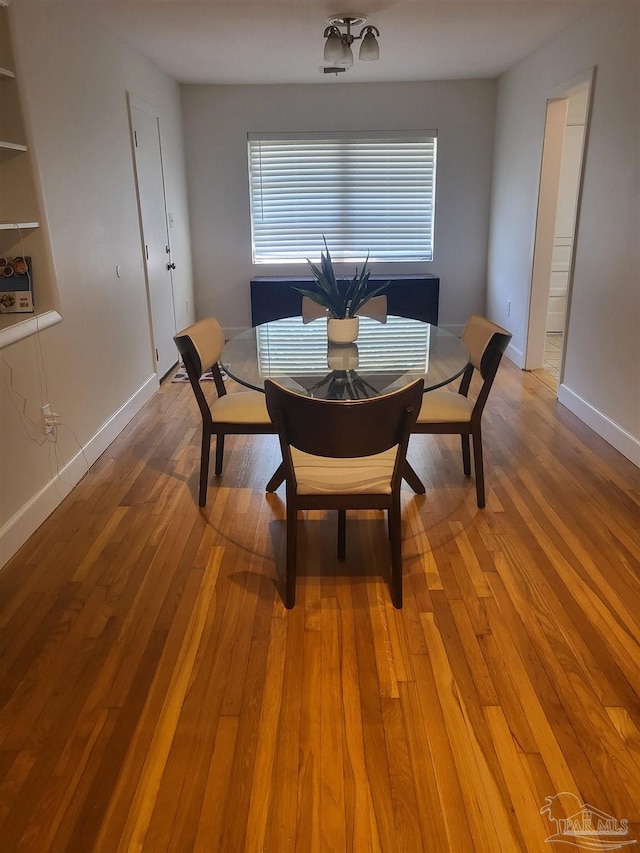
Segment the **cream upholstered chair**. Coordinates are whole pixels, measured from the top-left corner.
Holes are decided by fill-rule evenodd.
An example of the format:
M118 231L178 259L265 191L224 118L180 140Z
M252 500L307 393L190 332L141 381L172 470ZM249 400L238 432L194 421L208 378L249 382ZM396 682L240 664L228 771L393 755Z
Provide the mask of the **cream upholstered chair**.
M355 401L325 401L297 395L269 380L265 382L267 408L278 431L282 453L286 487L286 523L287 537L286 556L285 607L292 608L295 602L297 535L297 510L302 509L338 509L338 557L344 560L346 549L346 509L387 509L391 549L391 599L396 608L402 607L402 576L400 490L406 458L408 440L421 402L424 381L420 379L404 389L385 396Z
M427 392L424 396L417 420L413 428L413 433L442 434L461 434L463 469L466 476L471 475L470 454L470 438L472 436L477 499L477 506L482 509L485 505L485 492L481 426L482 414L502 356L512 336L509 332L484 318L473 315L467 322L461 336L469 351L470 361L465 371L457 394L447 390L439 389ZM483 381L475 401L468 397L471 381L476 369Z
M219 368L218 361L225 341L222 329L215 318L206 318L195 323L177 334L174 339L184 364L202 416L201 461L200 465L199 506L206 505L211 436L216 435L215 475L219 476L222 472L225 434L262 434L275 432L267 411L264 394L258 391L249 390L228 394ZM210 405L207 401L199 381L202 374L208 370L212 371L218 397Z
M327 316L327 309L314 301L309 297L305 295L302 295L301 313L304 324L308 323L315 319Z
M358 311L358 315L369 317L380 321L381 322L386 323L387 315L387 299L386 295L379 295L371 298L364 303Z

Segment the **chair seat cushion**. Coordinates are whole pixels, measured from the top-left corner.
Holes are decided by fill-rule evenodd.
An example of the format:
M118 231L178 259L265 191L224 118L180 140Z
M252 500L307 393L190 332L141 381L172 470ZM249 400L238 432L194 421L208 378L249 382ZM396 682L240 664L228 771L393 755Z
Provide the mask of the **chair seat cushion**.
M391 493L391 480L397 453L397 446L382 453L366 457L350 458L328 458L309 454L292 447L291 452L298 486L297 490L298 494L382 494L387 495Z
M218 398L211 405L213 422L263 424L270 424L271 420L267 411L265 393L253 390L228 393Z
M416 423L470 422L473 409L473 402L463 395L449 391L437 389L424 394L419 414Z

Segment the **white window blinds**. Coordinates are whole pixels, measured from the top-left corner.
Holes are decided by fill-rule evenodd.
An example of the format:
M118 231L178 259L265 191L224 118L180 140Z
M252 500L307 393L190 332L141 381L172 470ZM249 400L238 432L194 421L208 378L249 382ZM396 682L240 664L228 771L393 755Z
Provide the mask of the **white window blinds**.
M328 372L328 350L326 328L326 320L319 319L301 327L299 317L283 319L256 327L257 356L259 374L263 379L297 375L322 376ZM357 344L350 347L358 356L358 370L365 376L373 374L380 375L415 373L419 375L428 374L431 329L429 324L395 316L388 319L389 324L393 325L393 333L383 337L375 330L379 321L361 317Z
M412 261L432 259L435 199L436 131L390 133L293 135L276 137L250 134L248 140L253 252L253 263L299 261L319 258L324 234L333 259L362 261L368 253L372 261Z

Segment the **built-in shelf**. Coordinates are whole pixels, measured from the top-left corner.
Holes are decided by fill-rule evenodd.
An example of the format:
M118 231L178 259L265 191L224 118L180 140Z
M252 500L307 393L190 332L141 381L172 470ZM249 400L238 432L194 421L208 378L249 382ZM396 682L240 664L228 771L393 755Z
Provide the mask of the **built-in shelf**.
M19 68L16 64L11 38L10 13L5 0L0 0L0 160L2 183L0 190L0 255L6 258L29 257L34 276L29 281L33 304L8 303L16 310L0 310L0 349L11 346L60 322L62 318L56 309L55 287L43 211L39 196L35 166L22 111ZM0 278L0 293L9 293L24 282L14 281L13 275Z
M22 230L38 228L39 226L39 222L17 222L1 223L0 221L0 231L15 230Z
M5 328L0 327L0 349L13 344L32 335L36 334L62 321L62 317L56 310L49 310L37 315L28 316L26 319L21 319L26 315L14 315L4 314L0 315L0 323L7 318L11 317L17 321L12 325Z
M28 150L27 146L23 144L0 140L0 148L24 152L27 152Z

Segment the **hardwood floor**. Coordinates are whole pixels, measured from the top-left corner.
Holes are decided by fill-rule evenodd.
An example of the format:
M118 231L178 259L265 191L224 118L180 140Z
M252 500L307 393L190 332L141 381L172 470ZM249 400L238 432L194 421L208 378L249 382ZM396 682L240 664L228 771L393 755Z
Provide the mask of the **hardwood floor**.
M473 480L463 478L458 437L413 436L408 457L428 488L423 497L403 488L404 610L392 609L387 583L388 541L380 513L348 514L346 563L336 561L336 519L311 513L302 527L296 609L285 611L275 577L284 560L283 491L267 496L263 487L279 461L275 436L228 437L224 475L210 486L207 508L197 509L198 415L189 385L167 383L0 574L0 851L160 851L164 853L271 851L510 853L556 849L544 840L564 829L558 821L587 804L628 825L626 834L603 836L604 841L640 839L640 472L556 402L552 390L503 361L484 418L488 508L477 510Z

